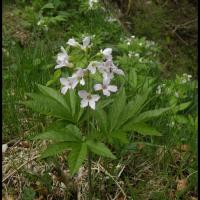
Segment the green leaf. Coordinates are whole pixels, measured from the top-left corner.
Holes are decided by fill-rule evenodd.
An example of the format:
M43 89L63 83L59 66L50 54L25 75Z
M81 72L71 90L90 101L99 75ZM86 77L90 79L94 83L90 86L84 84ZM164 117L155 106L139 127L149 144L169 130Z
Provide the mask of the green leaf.
M97 122L98 125L101 131L102 132L106 133L107 131L107 117L106 112L102 109L98 109L97 111L96 109L95 115Z
M69 90L68 93L69 93L70 105L71 110L72 114L72 116L74 116L76 111L76 107L77 97L74 90Z
M72 141L76 142L77 141L81 141L81 137L80 130L74 125L69 125L65 128L54 130L50 130L46 132L40 134L34 137L33 139L39 139L52 140L58 142L68 141Z
M142 113L140 114L138 115L140 116L135 117L133 121L131 121L135 123L142 122L146 121L155 117L157 117L161 115L165 112L170 110L171 108L172 110L172 107L168 107L166 108L162 108L154 110L150 110Z
M43 95L33 94L27 94L33 98L33 100L28 100L30 101L23 102L23 104L37 112L43 114L53 116L59 118L61 118L67 120L72 121L71 117L65 107L64 107L56 101L49 97Z
M53 9L54 7L55 6L51 3L48 3L44 5L41 9L41 10L46 9Z
M129 101L122 114L120 119L121 119L117 126L118 128L126 122L131 118L133 118L141 109L144 104L147 100L149 94L151 90L151 88L147 89L144 93L140 94L138 94L136 95L134 100L133 101Z
M69 155L68 160L70 171L73 176L78 170L82 164L85 159L87 155L87 147L86 143L80 143L78 144L74 144L72 148L72 150Z
M161 133L159 132L154 128L150 126L145 123L134 123L130 122L126 124L122 127L123 132L124 131L135 131L143 135L159 136L161 136Z
M118 140L120 143L125 144L129 143L129 141L127 137L127 133L123 131L119 131L121 130L114 132L112 132L110 136L114 139Z
M96 110L101 109L102 109L110 104L115 100L111 99L105 99L107 100L102 100L97 103Z
M123 112L126 101L126 96L125 91L126 90L122 89L121 90L115 98L114 101L109 110L108 117L110 127L109 128L111 133L120 121L121 119L121 113Z
M64 106L67 111L69 111L69 106L68 106L66 101L65 99L59 92L52 88L48 87L38 84L38 87L39 89L42 93L43 94L50 97L54 100L61 104L63 106Z
M131 87L136 88L137 86L137 77L136 70L133 68L131 68L129 74L129 85L130 83Z
M55 71L52 79L47 82L46 86L50 86L52 84L56 82L61 75L62 73L60 69L59 69Z
M185 103L183 103L176 106L173 110L175 113L179 111L185 110L187 107L188 109L188 107L191 103L191 101Z
M87 140L86 143L89 149L96 154L102 156L114 159L116 159L116 158L112 153L106 146L106 145L100 142L96 142L92 140Z
M40 157L41 159L53 156L56 156L58 154L63 152L63 151L72 149L72 147L71 147L73 143L71 142L62 142L60 143L52 144L48 145L47 149L45 150L41 153L41 157Z
M187 124L188 122L188 120L186 116L180 115L175 115L174 118L178 123L183 124Z

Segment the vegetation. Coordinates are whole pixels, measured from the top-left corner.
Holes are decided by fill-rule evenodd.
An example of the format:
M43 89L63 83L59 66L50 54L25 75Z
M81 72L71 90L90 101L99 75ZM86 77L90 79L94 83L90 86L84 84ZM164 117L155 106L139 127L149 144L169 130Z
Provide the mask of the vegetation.
M196 40L197 35L196 18L196 3L191 1L167 1L163 3L156 1L102 1L98 2L85 0L70 1L56 0L10 1L3 2L3 145L3 199L87 199L92 193L93 199L149 199L193 200L197 199L197 66ZM80 67L87 71L84 85L77 79L76 89L64 91L62 78L72 77L77 72L75 67ZM105 72L103 68L93 74L90 63L97 61L104 65L111 59L117 73L113 78L111 72ZM86 90L101 97L95 103L95 108L89 104L87 108L83 108L83 98L79 90ZM108 84L116 87L111 94L94 89L93 85L100 84L105 78L105 74L110 77ZM64 57L65 61L74 65L59 66ZM89 183L93 185L89 192L88 177L90 173ZM77 40L72 42L71 38Z

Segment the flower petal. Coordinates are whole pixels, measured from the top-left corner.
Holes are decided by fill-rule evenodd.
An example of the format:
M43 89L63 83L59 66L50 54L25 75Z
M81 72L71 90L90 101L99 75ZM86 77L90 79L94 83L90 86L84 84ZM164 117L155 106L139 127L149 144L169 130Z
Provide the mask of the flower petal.
M76 42L76 40L72 38L68 40L67 44L71 46L78 46L78 42Z
M92 100L97 101L101 98L100 97L99 95L91 95L92 99Z
M106 96L110 96L110 93L108 89L104 89L103 92L104 95Z
M113 85L109 85L108 88L108 90L112 92L116 92L118 90L117 86Z
M102 85L100 84L96 84L95 83L94 88L95 91L102 90Z
M90 43L90 37L85 37L83 40L83 47L87 47Z
M82 108L87 107L89 102L88 101L87 99L82 99L81 101L81 105L80 105Z
M60 81L62 85L69 85L68 79L64 78L60 78Z
M61 93L65 95L69 88L68 86L65 86L61 88Z
M89 105L94 111L95 109L95 101L93 100L89 100Z
M80 83L83 87L85 84L85 80L83 78L80 80Z
M86 99L89 94L87 91L83 90L82 90L78 92L78 94L81 98Z

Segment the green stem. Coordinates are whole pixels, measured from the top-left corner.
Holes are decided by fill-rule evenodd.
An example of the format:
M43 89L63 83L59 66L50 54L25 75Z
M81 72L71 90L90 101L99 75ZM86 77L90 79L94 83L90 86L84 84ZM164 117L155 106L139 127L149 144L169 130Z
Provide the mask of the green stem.
M91 153L92 152L88 151L88 176L89 190L89 200L92 200L92 181L91 166L92 163L91 160L92 162L91 157Z
M89 189L89 193L88 197L89 195L89 200L92 200L92 181L91 166L92 162L91 157L91 153L89 149L88 150L88 181ZM90 109L88 106L88 117L87 122L88 136L90 135ZM88 75L88 83L87 87L89 93L90 91L90 81L89 72Z

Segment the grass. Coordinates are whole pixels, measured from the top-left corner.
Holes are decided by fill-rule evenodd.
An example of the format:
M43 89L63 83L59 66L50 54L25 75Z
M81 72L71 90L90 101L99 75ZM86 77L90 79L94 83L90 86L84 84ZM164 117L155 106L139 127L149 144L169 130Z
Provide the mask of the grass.
M34 2L38 5L32 10L33 5L27 3L23 4L6 3L4 6L3 23L3 97L3 144L20 138L21 142L27 141L31 147L25 150L24 144L15 144L6 155L12 163L4 159L4 166L8 165L12 169L15 163L16 167L25 161L22 157L28 157L36 154L41 144L29 142L30 135L43 131L50 120L41 115L33 113L20 103L28 98L26 94L37 90L36 84L46 84L48 80L52 78L55 57L60 47L70 37L81 37L81 34L95 34L97 38L97 46L103 47L105 45L115 48L120 41L120 38L125 36L125 32L120 24L106 22L105 17L100 10L96 13L92 11L86 13L82 7L77 14L75 10L78 6L71 1L67 3L68 20L54 25L49 24L49 31L45 32L36 26L38 13L41 8L40 1ZM179 113L187 117L191 114L191 120L184 124L177 123L173 128L165 125L171 121L170 115L151 122L162 131L163 136L159 138L150 138L135 134L130 139L132 144L128 150L121 151L121 149L115 150L119 158L115 161L99 159L95 157L92 169L96 199L110 199L116 197L116 199L123 199L123 192L131 199L153 200L166 199L182 200L197 199L197 146L196 137L197 129L195 124L196 108L195 90L191 88L186 100L193 100L193 108ZM169 82L175 82L174 74L189 72L196 76L196 54L195 39L190 38L186 41L192 43L191 48L175 36L170 34L171 28L165 28L167 24L174 25L177 16L184 21L196 14L193 5L185 1L180 6L182 11L188 10L187 5L192 10L182 19L182 13L174 13L175 5L168 3L164 5L153 3L149 6L140 4L135 5L140 8L136 13L130 13L126 19L131 23L130 33L140 37L144 36L155 41L160 44L161 48L160 58L164 75L168 74ZM14 196L21 190L22 199L32 199L36 196L42 196L49 195L56 199L75 199L77 194L77 188L81 189L79 193L84 196L84 192L87 188L87 170L83 168L83 175L80 180L69 176L64 155L57 158L53 158L43 162L36 160L34 164L35 168L31 170L30 166L26 165L18 171L16 176L11 177L10 182L5 182L9 188L7 193ZM195 37L195 22L191 22L190 26L178 27L177 31L183 30ZM68 178L73 185L67 184L64 192L55 186L62 187L60 181L63 177ZM150 103L150 107L158 106L164 106L166 102L158 98ZM181 191L177 190L178 182L187 179ZM58 173L61 162L65 176ZM46 171L43 175L38 175L37 169ZM13 191L15 180L18 191ZM51 163L55 164L52 170ZM16 146L17 152L13 151ZM169 13L172 14L168 20ZM20 157L20 153L25 156Z

